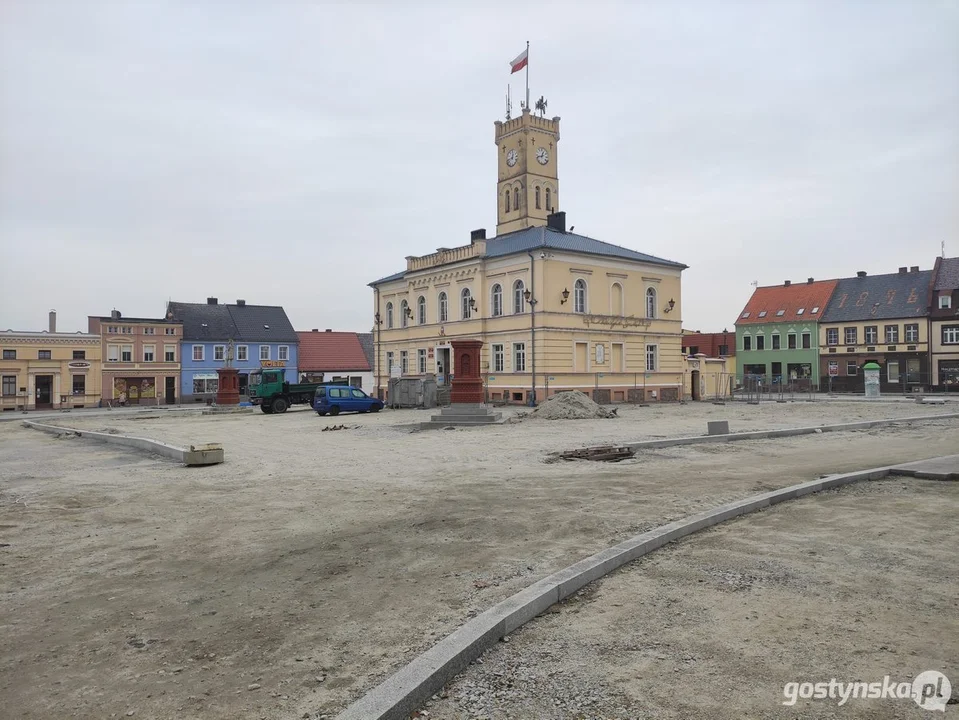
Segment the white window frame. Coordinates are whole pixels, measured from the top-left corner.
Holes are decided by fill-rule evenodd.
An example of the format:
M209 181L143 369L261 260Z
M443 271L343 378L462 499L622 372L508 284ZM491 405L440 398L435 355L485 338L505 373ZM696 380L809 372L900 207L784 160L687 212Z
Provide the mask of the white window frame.
M645 295L646 311L646 317L649 319L655 319L657 312L657 293L655 288L651 287L647 287Z
M155 335L155 328L151 327L144 327L143 330L143 334L146 335Z
M658 371L658 344L646 344L646 372L654 372Z
M437 297L438 307L438 315L440 323L448 322L448 295L446 291L441 291Z
M899 377L900 371L899 366L900 364L898 360L889 360L886 367L887 373L887 382L899 384ZM892 369L895 368L895 377L893 377Z
M225 354L226 346L222 344L217 344L213 346L213 358L214 362L225 362Z
M249 354L247 345L238 345L236 349L236 360L239 362L248 362Z
M408 351L404 350L400 352L400 359L401 371L403 375L407 375L409 370L409 355Z
M586 314L588 307L588 284L584 279L578 278L574 283L574 289L573 293L574 299L574 304L573 311L576 313Z
M164 344L164 362L176 362L176 344ZM172 358L167 356L172 353Z
M758 333L754 336L755 342L755 351L762 351L766 350L765 343L765 333ZM762 345L762 347L759 346Z
M812 349L812 335L810 331L802 331L800 334L799 345L799 349ZM809 345L807 348L805 345L805 341L807 337L809 340Z
M133 344L125 344L120 346L121 350L120 351L121 362L133 362Z
M165 333L163 333L167 336L175 336L176 334L176 329L174 328L165 328Z
M839 327L833 328L826 328L826 346L838 346L839 342Z
M513 304L513 314L520 314L525 313L525 308L526 304L524 295L525 289L525 284L521 278L514 281L512 288Z
M472 309L469 302L472 298L471 290L467 287L464 287L460 293L461 317L464 321L472 318Z
M885 344L890 345L899 344L899 324L889 325L884 326L883 336L885 339ZM890 339L890 335L892 335L892 339Z
M906 344L913 343L918 343L920 337L919 324L915 323L907 323L904 327L904 336ZM914 336L910 337L912 333L909 331L914 329Z
M267 345L259 345L259 361L270 361L272 358L270 345L266 344ZM266 350L264 358L264 350Z
M425 374L427 371L427 353L426 349L417 349L417 354L418 374Z
M512 343L512 372L526 372L526 342Z
M420 295L417 300L417 320L418 324L423 325L427 324L427 305L425 296Z
M107 362L119 362L120 354L119 345L115 344L109 344L107 351Z
M285 345L278 346L278 361L289 361L289 346Z
M844 345L858 345L858 327L843 327L843 335Z
M941 333L942 344L946 345L959 344L959 325L943 325Z
M505 364L504 345L501 343L491 345L492 364L492 372L498 372L500 373L505 371Z
M752 337L750 333L745 333L742 338L742 351L747 352L752 352Z
M879 334L878 325L876 326L864 326L864 344L867 346L874 345L872 346L878 345L880 336ZM870 330L872 330L874 334L871 340L870 338Z
M771 350L781 350L781 337L780 333L772 333L771 336Z
M498 317L503 315L503 294L502 285L499 283L495 283L491 289L491 317Z
M400 316L401 328L407 328L409 325L409 302L405 299L400 302Z
M152 345L143 345L143 362L156 362L156 345L150 344ZM148 358L148 355L153 356Z
M394 307L392 302L388 302L386 306L387 325L387 329L393 329L394 325Z
M395 356L393 351L386 351L386 357L387 375L391 374Z
M939 298L939 309L951 309L951 295L941 295Z

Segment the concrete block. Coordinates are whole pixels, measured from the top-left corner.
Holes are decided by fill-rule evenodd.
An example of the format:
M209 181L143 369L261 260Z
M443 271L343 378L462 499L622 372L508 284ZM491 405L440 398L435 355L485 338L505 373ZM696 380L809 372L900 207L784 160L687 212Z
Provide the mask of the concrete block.
M708 427L708 435L712 436L715 435L722 435L729 434L729 422L725 420L721 421L708 421L707 425Z

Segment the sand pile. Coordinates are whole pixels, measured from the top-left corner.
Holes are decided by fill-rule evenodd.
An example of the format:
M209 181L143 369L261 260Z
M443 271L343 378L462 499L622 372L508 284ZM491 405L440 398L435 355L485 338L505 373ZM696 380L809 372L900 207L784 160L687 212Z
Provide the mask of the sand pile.
M593 419L618 417L615 409L609 410L596 403L586 395L577 391L566 391L555 394L525 416L531 418L538 418L551 420L568 419Z

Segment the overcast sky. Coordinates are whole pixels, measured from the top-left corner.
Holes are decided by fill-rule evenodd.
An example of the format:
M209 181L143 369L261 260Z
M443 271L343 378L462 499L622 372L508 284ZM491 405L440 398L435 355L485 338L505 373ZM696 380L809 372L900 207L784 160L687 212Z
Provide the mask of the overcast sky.
M503 118L510 60L530 42L530 94L548 98L549 114L563 117L559 155L561 207L578 232L690 265L683 275L684 327L706 331L731 327L751 292L751 284L896 271L901 264L930 268L944 239L949 256L959 255L959 5L955 0L779 2L697 1L512 3L235 1L3 0L0 4L0 329L45 329L48 309L58 310L60 330L86 329L86 316L118 309L126 316L161 316L167 300L203 302L207 296L284 306L295 327L369 331L373 317L371 281L406 267L404 257L469 242L470 229L496 227L494 120ZM512 78L514 101L522 95L523 75Z

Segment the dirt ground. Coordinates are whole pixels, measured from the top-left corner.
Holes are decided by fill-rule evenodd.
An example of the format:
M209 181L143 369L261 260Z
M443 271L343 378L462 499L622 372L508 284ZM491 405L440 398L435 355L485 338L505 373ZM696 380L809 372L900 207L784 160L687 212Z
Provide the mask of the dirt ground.
M947 454L959 447L959 419L884 429L649 451L621 464L542 462L548 452L611 442L703 433L709 419L729 419L734 431L884 417L939 414L949 409L911 404L821 403L621 407L618 420L537 421L468 430L415 432L396 427L428 418L429 411L386 411L377 415L320 418L311 412L218 416L162 414L153 420L129 415L62 416L61 423L92 429L114 428L173 442L223 442L227 460L223 465L193 469L77 438L56 439L11 422L0 423L0 675L1 717L135 717L276 718L332 715L472 615L555 570L643 530L725 502L829 473ZM320 432L332 424L346 424L347 430Z
M959 701L959 564L955 552L955 519L959 511L959 484L892 477L811 496L738 519L674 543L592 584L497 645L444 690L439 701L427 705L428 717L446 720L465 718L593 718L739 720L743 718L916 718L936 716L909 699L827 699L801 699L788 683L877 681L910 682L921 672L936 669L952 681L952 697ZM954 717L957 708L950 706L945 717Z

